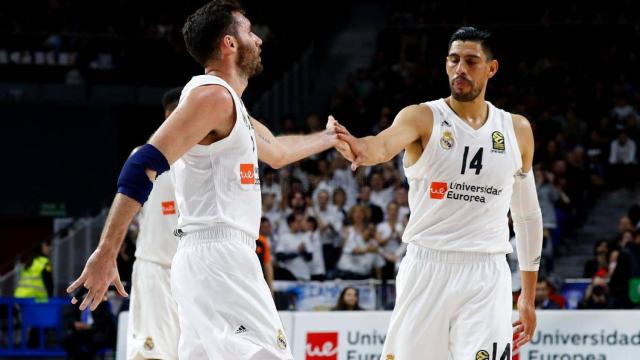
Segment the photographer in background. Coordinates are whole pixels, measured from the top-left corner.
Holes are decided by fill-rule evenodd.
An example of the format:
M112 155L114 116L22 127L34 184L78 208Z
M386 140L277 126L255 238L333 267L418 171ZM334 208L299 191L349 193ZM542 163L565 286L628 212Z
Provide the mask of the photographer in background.
M607 309L616 308L615 302L609 293L609 288L603 273L599 272L593 279L591 284L590 284L585 292L585 297L579 304L579 309Z

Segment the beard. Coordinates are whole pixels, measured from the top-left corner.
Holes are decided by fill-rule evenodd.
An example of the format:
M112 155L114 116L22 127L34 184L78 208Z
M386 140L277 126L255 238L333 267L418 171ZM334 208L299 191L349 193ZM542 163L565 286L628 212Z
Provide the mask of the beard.
M469 102L475 100L479 96L482 91L482 86L475 87L471 81L464 79L471 84L471 90L466 92L460 91L455 91L454 82L459 78L455 78L449 83L452 97L457 101L462 102Z
M245 44L239 43L238 54L236 64L241 72L248 78L250 78L261 73L263 69L259 50L257 47L253 48Z

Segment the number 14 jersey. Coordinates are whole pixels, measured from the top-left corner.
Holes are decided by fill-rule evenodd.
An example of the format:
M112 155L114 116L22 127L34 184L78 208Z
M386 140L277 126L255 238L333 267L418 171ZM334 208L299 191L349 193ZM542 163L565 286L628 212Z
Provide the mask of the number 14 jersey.
M508 214L515 174L521 169L522 161L510 113L497 108L487 101L488 119L480 129L475 130L455 113L442 98L421 105L430 107L433 113L433 126L431 136L419 159L412 165L404 168L409 184L409 204L411 215L403 236L403 241L438 250L451 251L493 253L510 253L512 249L509 243Z

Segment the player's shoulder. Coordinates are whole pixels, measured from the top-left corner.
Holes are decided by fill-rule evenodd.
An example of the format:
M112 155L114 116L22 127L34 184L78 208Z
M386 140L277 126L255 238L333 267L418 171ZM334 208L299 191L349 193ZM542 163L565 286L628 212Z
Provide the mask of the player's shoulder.
M233 104L233 97L229 91L223 86L215 84L210 85L202 85L195 88L189 92L186 99L193 102L198 103L210 103L214 102L219 104L228 103Z
M533 131L532 130L530 121L524 116L519 114L511 113L510 113L513 124L514 129L516 133L529 132Z
M397 119L400 121L417 125L423 126L426 124L431 124L433 121L433 112L431 108L425 104L415 104L404 107L398 114Z

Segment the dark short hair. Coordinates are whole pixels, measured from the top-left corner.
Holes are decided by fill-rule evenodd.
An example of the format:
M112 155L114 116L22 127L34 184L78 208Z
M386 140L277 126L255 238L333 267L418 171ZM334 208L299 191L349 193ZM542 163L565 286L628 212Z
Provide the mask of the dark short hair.
M199 63L203 66L212 58L218 58L220 55L219 44L225 35L236 35L237 31L233 14L234 12L245 13L243 9L237 0L213 0L204 5L191 15L187 19L183 27L182 31L186 47L190 55Z
M182 88L177 87L179 88L174 88L164 93L162 97L162 104L163 108L166 112L167 109L172 109L176 107L179 101L181 95L182 89Z
M491 33L487 31L477 29L474 27L461 27L453 33L449 41L448 48L450 49L453 42L456 41L468 41L480 43L485 54L488 60L494 60L493 43Z
M306 221L311 222L313 225L315 230L316 228L317 230L318 224L318 223L315 217L311 216L307 217Z

